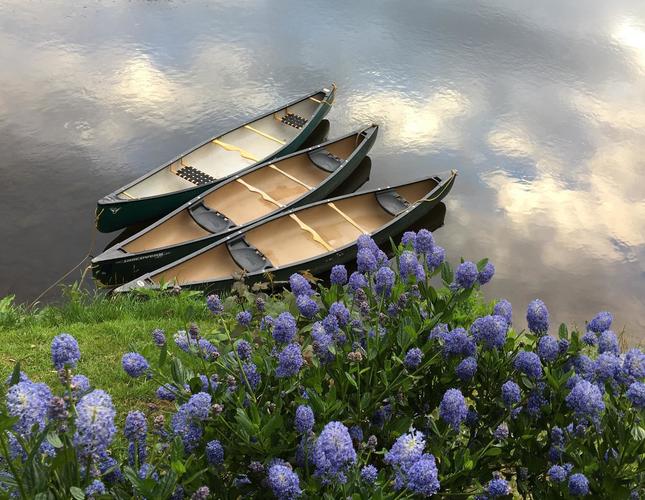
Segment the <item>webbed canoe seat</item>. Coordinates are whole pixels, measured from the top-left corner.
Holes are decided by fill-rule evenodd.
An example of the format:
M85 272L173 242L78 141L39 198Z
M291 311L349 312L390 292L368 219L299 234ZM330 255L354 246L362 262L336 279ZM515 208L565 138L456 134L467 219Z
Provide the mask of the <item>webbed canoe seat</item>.
M389 189L376 193L376 198L381 207L387 212L395 216L399 214L411 204L394 189Z
M270 261L256 248L250 244L242 237L240 237L227 243L229 252L232 258L239 267L250 273L261 271L265 269L273 267Z
M290 126L294 128L299 129L303 128L306 123L307 123L307 119L301 116L294 113L286 112L286 114L281 117L280 121L284 124Z
M202 203L201 203L190 208L190 212L195 222L205 229L215 234L228 230L235 225L230 219L220 212L211 210Z
M325 171L329 172L333 172L342 164L344 160L324 149L319 149L308 153L310 161L315 165Z
M216 180L215 178L200 170L192 166L184 165L174 173L178 176L198 186L215 182Z

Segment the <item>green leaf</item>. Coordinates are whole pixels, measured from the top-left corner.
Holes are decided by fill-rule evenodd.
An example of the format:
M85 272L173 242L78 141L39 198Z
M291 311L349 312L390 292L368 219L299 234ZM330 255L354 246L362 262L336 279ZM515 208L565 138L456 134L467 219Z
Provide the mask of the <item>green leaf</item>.
M559 333L558 331L559 337L560 339L564 339L568 338L568 330L567 326L563 323L561 323L559 327Z
M158 362L158 367L161 368L163 367L167 359L167 347L165 343L160 349L159 357Z
M453 272L448 262L443 262L440 267L441 267L441 277L443 282L447 285L451 283L452 283L454 276L453 277Z
M47 435L47 441L55 448L62 448L63 444L60 438L56 432L52 431L49 431Z
M14 366L14 368L11 377L10 384L8 385L12 386L20 382L20 361L18 361Z
M70 493L74 499L79 500L83 500L85 499L85 495L82 489L78 487L74 486L70 486Z
M182 460L173 460L171 463L171 467L174 472L178 475L182 475L186 472L186 468Z
M476 263L478 271L482 271L482 270L488 262L489 259L487 258L483 258L485 259L481 259L477 264Z
M489 448L485 453L484 456L497 456L501 454L502 453L502 449L498 447L491 447L493 448Z
M354 388L358 390L358 386L356 381L352 374L348 373L350 372L345 372L345 375L348 380L352 385Z

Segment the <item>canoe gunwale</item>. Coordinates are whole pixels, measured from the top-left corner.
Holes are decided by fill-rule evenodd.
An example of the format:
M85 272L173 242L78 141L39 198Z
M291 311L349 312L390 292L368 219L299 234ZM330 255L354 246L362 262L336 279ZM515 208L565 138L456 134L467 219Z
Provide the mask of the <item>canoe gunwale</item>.
M205 191L147 227L104 251L119 250L124 251L123 259L171 249L182 246L188 242L164 246L141 252L128 252L122 248L145 233L151 231L182 211L201 203L206 196L237 179L276 162L303 155L315 150L322 149L329 145L359 134L370 129L361 129L308 148L280 157L266 161L242 173L233 176ZM358 155L373 144L373 136L378 130L378 125L371 125L372 131L352 152L335 171L331 173L319 184L312 189L307 191L284 207L276 211L270 217L278 215L290 209L297 207L302 200L313 195L331 183L339 175L346 172L346 167L351 164ZM197 242L209 239L219 235L223 237L234 232L255 224L267 218L263 216L220 233L212 233L189 241ZM99 259L100 255L92 261L105 262ZM363 156L367 156L368 150Z
M194 186L161 194L133 199L125 199L117 198L117 195L137 184L167 167L173 163L216 139L226 134L244 127L249 124L267 117L296 104L309 99L322 92L325 96L315 109L307 123L292 140L286 143L273 154L266 157L233 174L217 179L211 184L206 185L206 189L227 179L238 173L247 171L247 169L275 158L292 144L307 131L309 125L324 109L332 104L335 96L335 84L330 89L322 88L303 97L299 98L266 113L255 117L236 127L218 134L183 152L158 167L151 170L100 199L97 203L97 209L107 207L130 204L143 201L149 201L166 197L173 194L178 194L190 191L203 186Z
M422 198L411 204L388 222L369 234L371 236L384 234L386 238L391 232L392 226L400 225L402 220L412 218L411 224L417 217L412 217L417 211L422 216L424 211L429 211L447 195L451 190L457 175L457 171L453 169L416 179L405 183L377 188L370 190L327 199L282 212L236 231L221 239L191 254L153 272L147 273L114 290L117 293L125 292L137 289L134 287L118 290L130 284L146 280L154 285L148 288L156 289L161 287L150 278L162 272L165 268L177 265L192 258L198 253L203 253L259 226L280 217L307 209L315 206L338 201L360 195L375 194L379 192L438 177L442 180ZM305 269L304 265L308 263L311 267L332 257L348 254L355 253L356 240L343 246L320 255L312 259L306 259L290 263L284 266L276 267L262 271L245 274L245 278L255 281L260 276L267 273L283 273L287 270L295 272L296 269ZM181 284L181 288L209 290L221 290L234 281L231 277L216 280L187 282ZM421 210L421 204L428 202L429 206Z

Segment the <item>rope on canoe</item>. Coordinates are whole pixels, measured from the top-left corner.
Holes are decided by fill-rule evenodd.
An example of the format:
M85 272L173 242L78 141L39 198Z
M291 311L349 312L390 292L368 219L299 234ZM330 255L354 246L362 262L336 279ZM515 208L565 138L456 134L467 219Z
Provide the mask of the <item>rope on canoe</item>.
M38 295L34 301L28 307L31 308L45 295L53 288L59 284L82 265L86 262L87 259L91 257L94 248L97 230L96 229L96 224L104 209L101 209L96 215L89 248L88 251L81 261L73 267ZM83 280L87 272L92 267L87 265L82 274L81 281Z
M438 193L438 194L431 198L423 198L419 200L418 199L418 203L427 202L431 202L436 200L442 196L446 189L450 186L451 182L446 182ZM451 178L452 178L456 177L457 173L457 171L452 169L451 174Z

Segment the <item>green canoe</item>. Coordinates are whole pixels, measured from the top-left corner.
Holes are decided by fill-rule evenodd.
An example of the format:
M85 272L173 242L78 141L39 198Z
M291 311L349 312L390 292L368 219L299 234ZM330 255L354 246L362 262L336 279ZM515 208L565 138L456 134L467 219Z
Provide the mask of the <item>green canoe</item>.
M273 158L286 155L296 151L312 132L328 112L335 96L335 84L330 89L324 88L263 115L224 134L220 134L196 146L98 201L96 212L96 226L100 232L111 232L133 224L160 218L215 185L232 176Z

